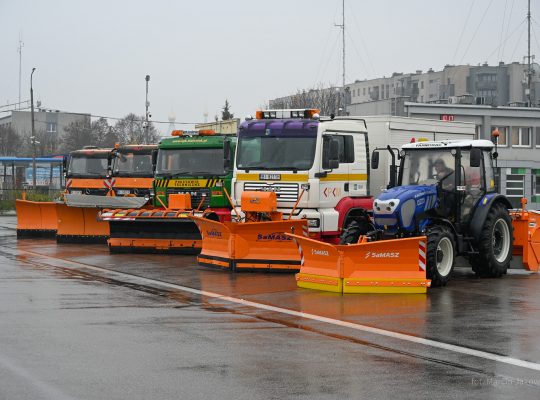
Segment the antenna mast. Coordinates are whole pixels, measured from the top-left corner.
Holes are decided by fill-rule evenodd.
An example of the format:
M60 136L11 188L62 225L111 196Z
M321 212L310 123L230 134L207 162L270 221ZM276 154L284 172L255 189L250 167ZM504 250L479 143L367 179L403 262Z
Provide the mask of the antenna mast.
M345 86L345 68L346 64L345 59L346 54L345 47L345 0L342 0L342 24L333 24L337 27L341 28L342 32L342 87L340 92L339 101L339 108L343 107L344 107L344 102L345 92L344 94ZM338 110L338 116L339 114L339 109Z
M527 15L528 25L528 57L527 55L528 62L527 83L527 99L528 107L532 107L531 100L531 60L530 47L531 21L530 4L530 0L528 0L528 11Z
M19 56L19 91L18 104L17 109L19 109L20 111L21 105L21 81L22 61L22 46L23 48L24 44L22 41L22 36L20 33L19 38L19 44L18 48Z
M342 66L342 83L343 89L345 86L345 54L346 56L345 49L345 0L342 0L342 24L338 26L340 26L342 30L342 61L343 65Z

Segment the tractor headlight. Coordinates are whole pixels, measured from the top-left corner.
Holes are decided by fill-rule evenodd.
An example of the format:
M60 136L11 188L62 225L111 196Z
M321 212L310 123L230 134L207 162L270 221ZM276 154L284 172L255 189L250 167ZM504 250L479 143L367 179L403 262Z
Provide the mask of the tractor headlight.
M308 221L308 227L313 228L319 228L320 226L320 219L318 218L310 218L306 221Z

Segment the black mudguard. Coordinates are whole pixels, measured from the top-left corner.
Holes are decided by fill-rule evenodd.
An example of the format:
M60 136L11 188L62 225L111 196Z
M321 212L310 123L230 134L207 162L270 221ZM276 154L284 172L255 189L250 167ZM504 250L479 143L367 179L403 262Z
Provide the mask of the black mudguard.
M505 207L509 209L513 208L511 204L507 198L503 195L499 194L487 194L479 201L475 209L474 214L471 220L470 227L470 233L473 238L477 241L479 240L481 232L488 214L492 207L497 203L502 203Z

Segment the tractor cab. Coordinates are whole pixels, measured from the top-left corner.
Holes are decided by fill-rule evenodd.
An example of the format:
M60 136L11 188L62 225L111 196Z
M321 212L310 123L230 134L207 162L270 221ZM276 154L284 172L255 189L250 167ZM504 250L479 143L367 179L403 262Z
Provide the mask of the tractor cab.
M492 162L493 143L486 140L462 140L458 141L422 142L404 145L398 156L401 161L396 187L391 187L381 194L374 203L375 224L393 234L414 234L425 229L430 224L429 217L448 219L454 224L458 232L464 231L470 223L477 203L485 196L496 191ZM395 217L396 208L400 209L400 218Z

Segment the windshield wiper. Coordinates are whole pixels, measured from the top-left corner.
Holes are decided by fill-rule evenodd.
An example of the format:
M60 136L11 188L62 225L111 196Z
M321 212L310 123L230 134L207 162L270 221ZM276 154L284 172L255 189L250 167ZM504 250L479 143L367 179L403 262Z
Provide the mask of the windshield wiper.
M266 170L271 169L266 167L265 168L264 164L255 164L251 165L245 166L237 168L242 169L248 171L254 169Z

